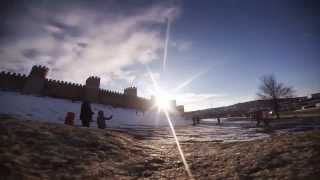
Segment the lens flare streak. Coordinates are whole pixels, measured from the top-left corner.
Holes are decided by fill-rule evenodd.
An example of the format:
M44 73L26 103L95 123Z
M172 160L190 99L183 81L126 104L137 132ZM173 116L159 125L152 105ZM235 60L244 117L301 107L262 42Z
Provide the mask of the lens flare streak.
M173 125L168 111L167 109L162 109L162 110L164 113L169 124L170 129L172 133L176 144L180 155L183 163L185 167L185 171L186 170L189 177L189 178L193 179L192 174L190 170L189 166L186 160L182 149L181 148L180 144L178 139ZM151 79L155 90L156 91L159 93L161 92L160 88L157 82L153 76L153 75L149 68L146 65L146 68ZM159 110L160 112L160 109Z
M174 138L179 152L184 165L188 175L192 180L193 178L192 179L192 174L191 172L188 164L186 160L182 149L181 149L179 141L176 135L176 133L170 117L168 112L165 110L163 110L164 113L167 119L172 133Z
M173 90L173 92L177 92L181 89L185 87L190 84L190 83L204 74L205 74L211 69L207 69L207 70L202 71L194 75L182 83Z
M163 64L163 71L165 71L166 67L167 59L168 47L170 35L170 21L171 20L167 19L167 23L166 36L164 49Z

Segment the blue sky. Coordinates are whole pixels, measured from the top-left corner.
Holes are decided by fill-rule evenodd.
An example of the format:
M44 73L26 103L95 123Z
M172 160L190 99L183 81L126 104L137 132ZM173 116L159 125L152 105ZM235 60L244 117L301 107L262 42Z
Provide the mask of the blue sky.
M184 104L187 110L221 106L249 100L255 99L260 76L267 74L274 74L278 80L296 88L296 95L306 95L320 90L320 43L319 3L312 0L272 0L264 1L246 0L156 1L30 1L20 1L8 1L2 11L0 38L0 47L1 69L27 73L33 64L41 64L50 67L49 78L84 83L86 77L93 74L101 77L101 87L120 91L131 84L138 86L140 96L149 97L152 93L152 84L146 70L146 66L150 68L163 90L170 91L196 74L203 73L189 84L171 95L176 99L178 104ZM166 33L166 18L171 20L170 38L168 48L167 64L165 72L162 68L164 45Z

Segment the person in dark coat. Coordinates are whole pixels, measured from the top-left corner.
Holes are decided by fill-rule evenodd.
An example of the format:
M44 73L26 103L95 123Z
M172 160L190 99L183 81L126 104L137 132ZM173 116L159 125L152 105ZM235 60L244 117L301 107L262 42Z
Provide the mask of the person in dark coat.
M198 115L196 119L197 124L200 124L200 117Z
M98 112L97 121L98 128L103 129L107 128L106 127L106 123L105 120L111 120L113 116L112 115L108 117L105 117L103 111L99 110L101 111Z
M256 126L259 127L261 122L263 118L263 115L261 110L256 110L255 113L255 118L257 122Z
M81 110L80 117L82 124L82 126L86 127L90 127L90 123L92 120L92 115L94 114L92 110L91 109L90 103L86 101L84 101L81 106Z
M192 117L193 125L194 127L196 124L196 117Z
M217 118L217 122L219 126L221 124L221 120L219 115Z

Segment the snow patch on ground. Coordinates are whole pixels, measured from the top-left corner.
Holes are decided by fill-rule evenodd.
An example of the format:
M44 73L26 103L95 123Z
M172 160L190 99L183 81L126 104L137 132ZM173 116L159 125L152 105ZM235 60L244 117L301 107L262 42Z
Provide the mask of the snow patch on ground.
M257 139L261 139L270 137L270 133L265 132L262 128L257 128L254 121L245 118L239 119L225 118L221 118L221 123L219 126L216 119L202 119L199 125L192 126L192 120L185 120L183 117L176 115L171 116L179 141L183 142L194 141L217 141L222 142L249 141ZM45 97L25 95L15 92L10 92L0 91L0 114L6 114L17 117L20 119L30 119L50 122L63 124L65 116L67 112L72 112L76 113L76 125L80 126L79 114L81 103L80 101L74 101ZM91 123L91 127L96 127L96 115L99 110L103 110L106 116L113 115L113 119L107 122L108 128L115 129L142 137L151 141L162 141L162 143L175 143L166 118L164 114L158 114L157 109L143 113L133 109L113 108L114 107L98 104L92 104L92 108L95 113L93 118L94 122ZM320 129L320 121L311 120L295 121L291 120L287 122L282 120L282 121L271 123L273 134L284 134L303 131Z
M63 123L67 112L74 112L76 115L76 126L81 124L79 119L81 102L47 97L29 95L25 95L15 92L10 92L0 91L0 114L7 114L23 118L44 121L58 123ZM144 113L132 109L114 108L110 106L99 104L91 104L92 109L95 113L93 117L92 127L96 127L96 115L99 110L103 110L106 116L113 115L113 119L107 122L107 126L113 128L132 128L155 127L159 127L168 126L168 122L163 113L158 114L157 110L147 111ZM178 115L172 115L171 119L175 126L181 126L190 125L191 122Z

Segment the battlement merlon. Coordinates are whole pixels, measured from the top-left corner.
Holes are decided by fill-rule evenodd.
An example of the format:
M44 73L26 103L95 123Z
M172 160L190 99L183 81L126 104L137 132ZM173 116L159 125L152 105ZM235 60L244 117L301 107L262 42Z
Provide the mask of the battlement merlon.
M47 86L66 87L78 87L80 88L85 87L81 84L71 82L63 81L52 79L46 79L46 84Z
M28 77L24 74L12 72L5 71L1 71L0 74L1 77L8 78L24 78L24 79Z
M33 66L29 75L31 77L47 78L46 77L49 70L49 68L45 66L44 66L37 65Z
M86 87L95 88L95 89L99 89L100 83L100 78L96 76L91 76L87 78L86 83Z

